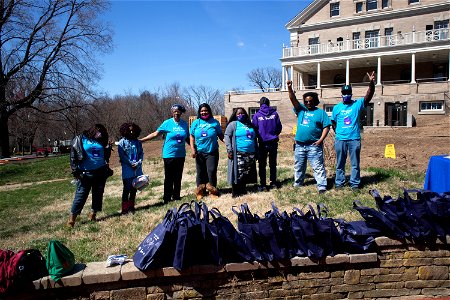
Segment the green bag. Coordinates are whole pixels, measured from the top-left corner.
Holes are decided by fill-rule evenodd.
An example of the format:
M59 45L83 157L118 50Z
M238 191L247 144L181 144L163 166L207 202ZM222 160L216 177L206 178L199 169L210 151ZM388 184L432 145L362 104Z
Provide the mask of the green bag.
M59 241L55 240L51 240L48 245L47 252L47 257L46 264L48 272L51 278L55 281L59 280L68 273L73 270L75 263L75 259L74 255L64 244Z

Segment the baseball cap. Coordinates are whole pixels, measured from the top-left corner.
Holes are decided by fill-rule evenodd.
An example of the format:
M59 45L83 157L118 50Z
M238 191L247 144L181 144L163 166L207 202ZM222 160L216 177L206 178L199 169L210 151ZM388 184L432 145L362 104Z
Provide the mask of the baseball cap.
M341 89L342 96L343 95L351 95L352 93L352 87L349 85L344 85Z

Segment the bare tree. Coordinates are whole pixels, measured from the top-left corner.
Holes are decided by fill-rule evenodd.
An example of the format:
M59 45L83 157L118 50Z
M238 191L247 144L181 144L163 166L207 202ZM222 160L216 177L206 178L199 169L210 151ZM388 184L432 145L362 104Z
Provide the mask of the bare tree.
M0 4L0 115L0 140L1 156L8 157L10 153L9 146L9 132L8 121L11 116L20 110L28 107L40 110L39 104L53 102L64 97L67 91L76 90L87 97L91 95L90 87L99 77L99 65L96 60L96 53L107 52L112 49L112 42L111 33L107 24L99 17L108 7L108 3L103 0L86 1L80 0L2 0ZM47 105L48 112L67 108Z
M189 105L194 111L195 116L199 105L203 103L209 104L214 114L222 115L224 112L224 108L223 93L219 90L201 85L199 86L190 86L189 88L185 89L184 96Z
M254 69L249 73L247 75L248 79L252 85L264 91L266 91L273 88L277 89L281 87L282 76L281 71L273 67L266 67L264 68L258 68Z

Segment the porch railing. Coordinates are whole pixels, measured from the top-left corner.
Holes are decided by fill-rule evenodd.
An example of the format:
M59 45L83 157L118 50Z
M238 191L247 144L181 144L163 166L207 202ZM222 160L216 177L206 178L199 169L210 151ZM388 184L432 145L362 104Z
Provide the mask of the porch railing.
M423 31L416 31L405 33L399 33L392 35L378 36L360 39L350 39L343 41L309 45L300 47L290 47L283 48L283 58L309 56L332 53L350 51L354 51L377 48L390 48L403 45L407 45L427 43L445 40L449 40L449 28L438 29Z

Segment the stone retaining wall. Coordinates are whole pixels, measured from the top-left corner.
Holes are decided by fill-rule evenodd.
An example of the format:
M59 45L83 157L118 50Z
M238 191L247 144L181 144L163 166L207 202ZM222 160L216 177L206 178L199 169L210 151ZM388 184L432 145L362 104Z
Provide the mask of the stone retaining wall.
M33 282L34 287L19 294L13 295L6 299L83 299L112 300L131 299L135 300L172 299L325 299L409 299L442 298L450 295L449 267L450 263L450 249L448 245L439 242L431 247L410 244L382 237L377 239L379 253L348 255L338 255L314 262L308 258L298 257L283 262L263 263L250 263L228 264L224 266L198 266L179 272L172 268L164 268L143 273L134 267L133 261L129 261L122 266L106 267L106 262L99 262L76 265L75 273L65 277L57 284L47 277Z

